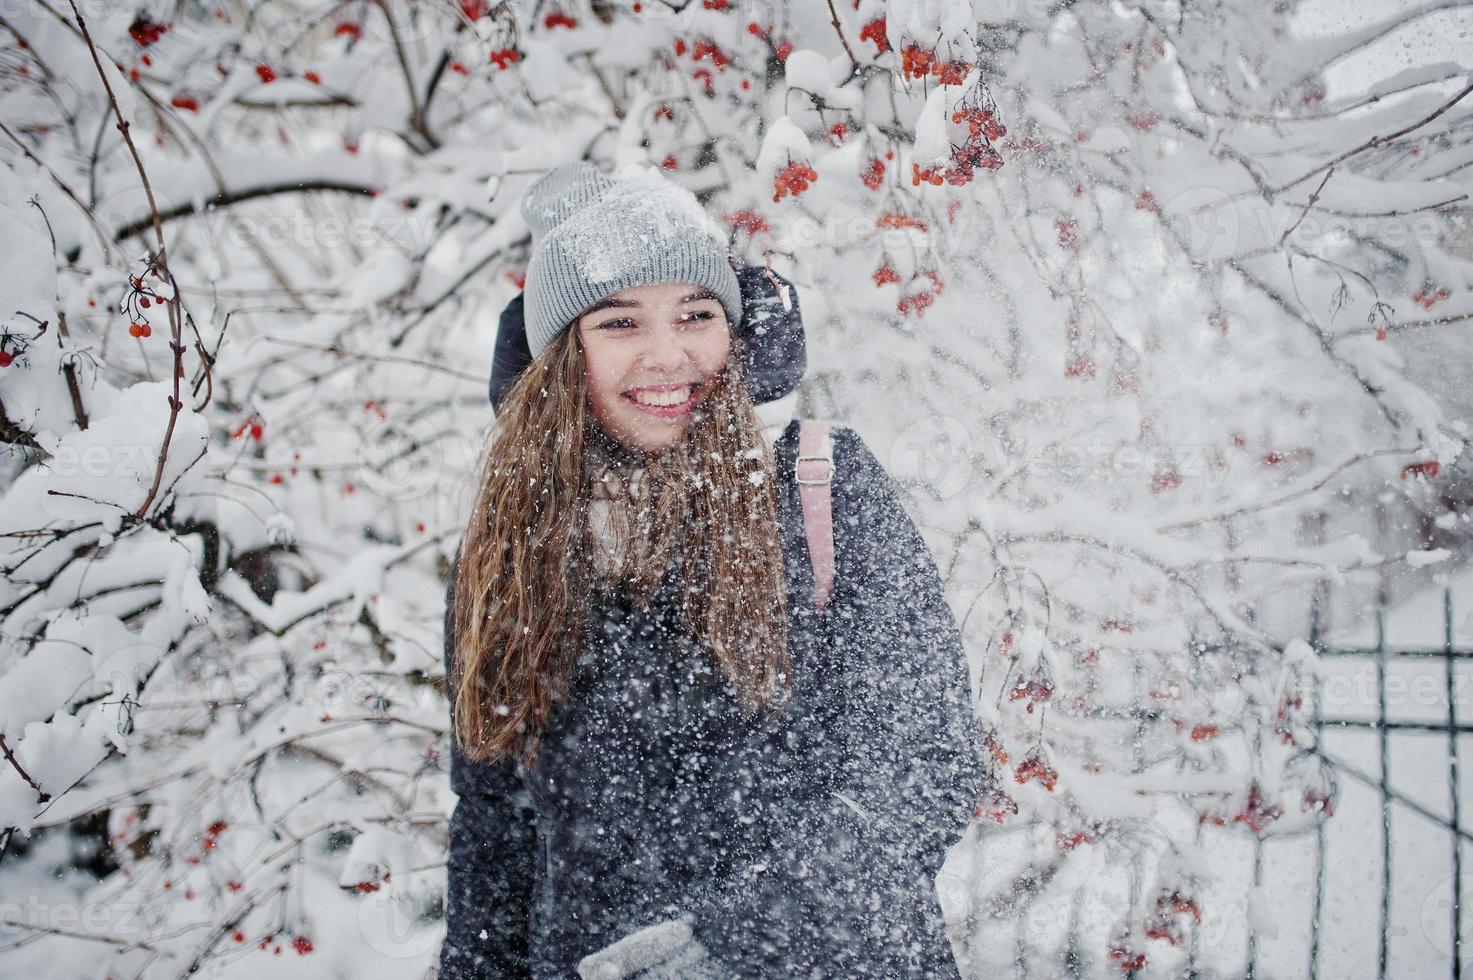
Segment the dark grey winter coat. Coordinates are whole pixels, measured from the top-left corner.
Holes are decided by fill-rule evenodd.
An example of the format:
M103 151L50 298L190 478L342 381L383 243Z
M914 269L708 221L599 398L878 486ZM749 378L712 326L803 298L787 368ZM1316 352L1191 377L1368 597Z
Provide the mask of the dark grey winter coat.
M577 960L642 927L685 913L693 915L695 936L736 977L957 977L934 883L947 849L964 832L983 787L984 769L961 638L933 560L880 463L854 430L835 426L833 504L837 572L834 596L823 617L814 613L814 584L793 470L799 430L795 419L775 443L794 680L794 696L777 716L747 716L709 656L675 625L675 575L668 576L652 608L640 614L618 597L598 606L594 642L577 664L571 700L555 708L535 767L470 762L451 738L451 787L459 797L451 822L446 936L439 977L576 977ZM446 669L450 677L454 618L446 608Z

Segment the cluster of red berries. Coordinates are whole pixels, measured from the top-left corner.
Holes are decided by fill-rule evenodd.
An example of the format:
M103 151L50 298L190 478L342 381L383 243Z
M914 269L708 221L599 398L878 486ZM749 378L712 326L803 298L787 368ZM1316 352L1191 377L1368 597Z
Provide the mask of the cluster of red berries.
M1155 495L1182 485L1182 477L1174 470L1165 470L1153 474L1149 491Z
M1171 722L1177 730L1187 729L1190 723L1190 736L1191 741L1204 741L1218 736L1222 732L1219 725L1201 722L1191 723L1183 719L1172 717Z
M966 77L976 65L971 62L956 60L939 60L934 49L914 44L908 44L902 50L902 75L907 78L921 78L928 75L934 76L939 84L955 86L964 84Z
M770 40L771 27L764 28L758 22L749 22L747 26L747 32L763 40ZM795 48L792 42L784 40L778 43L773 50L778 60L783 62Z
M976 140L983 136L990 140L998 140L1006 135L1006 127L996 118L995 107L976 107L964 106L954 111L951 118L954 123L964 122L968 125L971 139Z
M890 211L882 213L875 223L877 228L883 229L888 228L900 229L910 227L923 232L927 231L927 225L922 221L901 212Z
M1066 219L1056 219L1055 223L1059 246L1065 250L1078 251L1080 245L1077 233L1078 222L1076 218L1072 216Z
M132 39L141 47L147 47L157 42L168 29L168 25L152 22L147 17L140 15L130 25L128 32Z
M970 143L960 147L954 147L951 163L943 168L939 165L925 168L913 163L912 186L918 186L923 182L938 186L946 182L959 187L972 181L976 169L996 170L1002 166L1004 161L998 152L988 143Z
M1201 912L1198 903L1193 899L1183 895L1177 890L1168 894L1164 893L1157 897L1152 915L1145 924L1145 936L1149 939L1163 939L1175 946L1183 945L1186 940L1179 917L1183 915L1190 915L1197 924L1201 924Z
M1446 298L1450 295L1446 288L1439 286L1428 280L1412 297L1414 302L1429 310L1439 301Z
M921 273L931 281L932 288L928 290L924 289L913 294L901 297L897 304L897 311L903 315L907 315L913 312L918 318L924 316L925 311L943 290L943 283L938 274L932 269L924 269Z
M934 301L934 293L923 291L907 296L902 296L897 303L897 309L903 316L914 312L917 317L923 317L925 311Z
M1108 957L1119 961L1120 969L1126 973L1133 973L1144 969L1147 959L1144 953L1133 952L1125 942L1119 941L1111 945L1106 953Z
M1009 702L1027 699L1026 712L1032 713L1036 704L1050 701L1054 692L1054 686L1046 679L1039 676L1026 680L1020 676L1008 696Z
M1058 772L1046 764L1040 755L1035 752L1027 757L1015 770L1015 779L1020 784L1025 783L1030 779L1037 779L1049 792L1053 790L1058 778Z
M145 49L156 43L168 29L168 25L155 22L140 14L131 23L128 30L130 36L140 49ZM146 67L152 65L152 56L146 52L139 55L139 62ZM139 68L131 67L126 70L131 81L140 78ZM121 62L114 62L120 71L125 70ZM22 74L28 73L25 65L19 67Z
M952 123L966 123L969 131L967 141L960 145L953 145L951 161L944 167L938 165L924 168L913 163L912 184L918 187L923 181L939 187L943 183L961 186L971 182L977 169L996 170L1005 163L990 141L1000 139L1006 135L1006 127L997 119L994 106L964 105L951 114Z
M682 38L675 38L674 50L677 57L690 53L692 61L698 62L708 59L717 72L724 72L732 62L731 56L722 50L714 41L707 39L697 40L689 44ZM715 75L711 70L704 67L698 67L691 70L691 77L701 82L706 93L710 94L714 92ZM743 87L749 87L749 81L743 80Z
M1094 843L1096 839L1089 831L1081 830L1066 834L1061 832L1056 834L1056 845L1060 851L1069 851L1083 843Z
M1302 807L1307 812L1322 814L1325 818L1333 815L1334 811L1333 799L1328 796L1322 795L1312 790L1305 790Z
M122 312L130 317L129 336L136 338L145 338L151 335L151 327L144 311L152 307L155 303L162 305L162 301L156 292L147 286L142 276L131 276L129 281L131 289L123 304ZM150 270L157 276L157 271L150 266Z
M312 952L314 947L309 937L301 935L293 935L289 943L290 947L300 955L306 955ZM274 955L280 955L283 948L280 943L276 943L274 934L267 934L257 944L259 949L273 948ZM237 930L232 937L235 942L240 943L245 942L245 935L243 931Z
M761 214L752 209L744 209L724 215L724 220L729 224L740 229L753 236L761 232L769 231L770 227Z
M1000 790L992 788L985 792L974 808L974 819L979 820L986 818L1000 824L1005 822L1010 816L1015 816L1019 811L1017 803Z
M1242 823L1255 833L1261 832L1266 825L1282 815L1282 807L1277 804L1269 805L1261 793L1258 783L1254 781L1250 785L1247 799L1242 809L1229 818L1216 814L1205 813L1200 815L1199 822L1223 826L1233 823Z
M890 50L886 29L886 18L882 16L866 22L862 27L859 35L860 41L872 41L876 46L876 55L883 54Z
M1097 370L1095 362L1088 355L1081 355L1066 361L1064 373L1066 378L1090 378L1095 377Z
M264 433L263 424L259 417L253 414L236 426L231 432L231 438L239 438L248 432L253 439L260 440Z
M808 189L810 182L816 181L818 175L810 165L804 162L790 162L776 177L774 183L775 189L774 202L778 201L789 194L796 196Z

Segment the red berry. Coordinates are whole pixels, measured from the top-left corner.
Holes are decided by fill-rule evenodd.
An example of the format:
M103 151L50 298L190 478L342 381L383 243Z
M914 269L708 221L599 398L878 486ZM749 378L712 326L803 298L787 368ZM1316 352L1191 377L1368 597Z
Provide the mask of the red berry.
M11 353L4 351L0 351L0 368L7 367L13 362L13 356Z
M265 63L256 65L255 69L262 83L268 83L276 79L277 75L273 68Z
M305 72L303 77L310 82L314 84L320 84L320 77L316 71L309 70Z
M146 47L156 42L164 32L168 31L168 26L148 21L146 17L140 16L133 21L129 28L129 33L133 40L141 47Z

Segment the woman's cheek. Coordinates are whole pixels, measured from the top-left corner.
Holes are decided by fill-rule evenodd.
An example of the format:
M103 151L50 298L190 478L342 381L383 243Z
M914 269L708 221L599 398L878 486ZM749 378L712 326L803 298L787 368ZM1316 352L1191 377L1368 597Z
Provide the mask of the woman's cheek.
M700 360L705 376L709 378L713 377L721 371L732 355L730 330L729 326L721 330L714 332L710 340L703 349Z

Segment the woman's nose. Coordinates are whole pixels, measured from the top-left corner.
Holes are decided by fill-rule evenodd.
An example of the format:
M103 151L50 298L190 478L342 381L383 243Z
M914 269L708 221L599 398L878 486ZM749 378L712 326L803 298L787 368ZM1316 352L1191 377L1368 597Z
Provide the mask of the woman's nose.
M665 370L677 370L684 366L691 358L684 345L672 336L657 333L651 338L642 354L642 359L647 367Z

